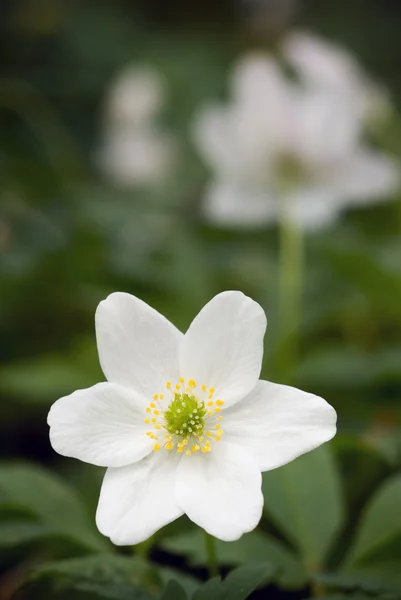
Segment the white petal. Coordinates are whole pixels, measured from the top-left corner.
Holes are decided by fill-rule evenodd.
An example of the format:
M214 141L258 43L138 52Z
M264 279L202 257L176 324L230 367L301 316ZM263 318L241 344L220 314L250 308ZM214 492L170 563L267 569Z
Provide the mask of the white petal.
M204 211L209 220L220 225L227 226L238 227L242 229L259 227L263 227L267 224L275 220L277 211L275 199L268 189L259 189L252 185L240 184L233 181L217 181L211 185L207 191L205 200Z
M143 395L146 401L152 398L154 394L163 392L167 381L178 379L178 348L182 335L168 320L141 300L127 293L114 293L99 304L96 314L96 329L99 357L103 371L108 380L134 389Z
M182 376L187 380L192 378L199 386L205 385L209 388L215 388L215 398L222 399L227 406L242 398L253 389L257 382L260 374L263 352L263 339L266 327L266 317L262 308L254 301L238 291L228 291L215 296L200 312L189 327L180 347L180 363Z
M154 534L157 530L181 516L183 512L177 505L174 495L174 477L180 457L177 453L169 454L161 449L158 453L153 453L146 458L136 464L116 469L108 469L103 480L96 517L97 527L102 534L110 538L115 545L131 545L140 543Z
M119 385L108 383L99 383L91 388L77 391L56 401L51 408L48 417L51 445L60 454L100 466L120 467L140 460L152 451L152 442L146 435L144 400L134 392Z
M286 37L282 49L285 58L300 74L309 84L347 90L350 86L357 85L359 68L352 55L342 48L322 38L302 31L296 31Z
M176 493L177 501L191 520L204 529L210 534L224 541L232 541L238 539L241 535L254 529L260 520L263 506L263 497L261 491L261 473L252 457L245 451L237 446L222 441L212 449L211 453L199 453L183 457L176 474Z
M261 380L258 385L250 395L234 406L223 411L223 424L226 440L234 443L250 452L262 471L273 469L285 464L331 439L336 434L336 412L324 399L289 386L281 385Z
M339 216L344 205L344 200L340 193L335 189L333 189L333 184L314 186L313 185L300 188L288 196L288 203L290 218L301 228L309 231L313 231L325 228L335 222Z
M353 149L360 133L361 123L358 117L356 105L347 97L338 93L319 89L320 90L306 90L294 100L292 117L293 121L292 135L289 139L289 152L296 153L301 162L314 166L323 167L349 154Z
M363 149L346 158L333 175L333 185L336 185L340 193L347 199L357 205L367 204L380 198L387 198L396 192L400 187L401 181L401 176L400 163L391 157L377 152Z

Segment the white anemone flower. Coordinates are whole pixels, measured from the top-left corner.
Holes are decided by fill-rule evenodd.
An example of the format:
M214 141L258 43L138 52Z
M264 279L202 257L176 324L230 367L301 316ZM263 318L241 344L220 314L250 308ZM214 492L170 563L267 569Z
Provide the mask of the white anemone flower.
M184 514L210 534L226 541L234 540L257 526L262 512L261 472L279 467L331 439L336 433L336 412L324 399L288 386L258 380L261 368L266 318L262 307L240 292L228 291L215 296L201 311L184 334L156 311L134 296L124 293L114 293L99 305L96 315L96 332L101 365L108 381L59 399L51 408L48 418L52 447L61 454L108 468L103 481L96 519L99 530L118 546L141 543L163 526Z
M166 179L174 167L177 150L176 138L158 124L157 119L165 103L164 85L159 72L149 67L128 65L113 81L107 95L104 108L102 143L96 154L96 162L101 171L114 183L126 187L159 183Z
M349 101L349 96L326 86L309 86L289 81L274 60L262 55L249 55L239 62L234 71L232 82L232 99L225 105L212 104L201 109L195 119L193 131L195 144L214 174L207 190L204 210L209 220L224 225L256 227L277 221L284 216L302 228L311 230L322 228L334 222L347 206L369 204L389 197L399 186L399 165L393 158L370 148L362 139L363 124L358 103Z

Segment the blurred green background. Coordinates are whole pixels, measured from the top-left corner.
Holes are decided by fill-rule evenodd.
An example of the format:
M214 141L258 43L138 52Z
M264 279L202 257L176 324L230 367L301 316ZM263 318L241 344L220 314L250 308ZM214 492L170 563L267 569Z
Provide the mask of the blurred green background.
M391 91L394 113L375 141L381 148L401 157L401 38L401 3L388 0L287 0L121 1L14 0L0 2L0 358L0 450L0 600L8 599L28 579L17 598L159 598L169 578L178 580L189 595L207 575L202 537L184 518L160 532L152 543L135 551L114 549L95 530L94 515L103 470L57 456L50 447L45 415L56 398L104 379L98 364L94 331L94 314L97 303L114 290L127 291L141 297L184 330L204 303L223 289L240 289L260 303L268 315L263 377L322 395L339 414L339 434L330 445L265 476L266 508L259 530L232 544L217 544L223 574L233 566L264 561L271 567L254 598L401 598L401 198L360 210L348 210L333 228L306 237L301 327L284 339L279 327L279 236L275 226L246 232L216 227L200 218L201 197L209 174L191 142L190 126L197 109L205 100L227 97L227 77L233 62L249 48L271 49L294 26L302 25L351 49L370 73ZM105 101L112 79L128 63L154 67L163 78L166 99L160 113L160 126L173 135L179 152L167 179L150 185L119 185L100 169L97 154L101 144ZM278 363L277 356L292 343L298 347L291 360Z

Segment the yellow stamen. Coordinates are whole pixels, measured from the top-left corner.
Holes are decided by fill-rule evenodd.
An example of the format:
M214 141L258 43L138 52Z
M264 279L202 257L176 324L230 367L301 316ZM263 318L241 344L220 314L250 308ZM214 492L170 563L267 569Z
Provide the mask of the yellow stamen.
M163 394L159 394L160 401L161 400L165 397L164 396Z
M160 445L157 443L156 443L153 448L154 451L156 451L160 450Z
M152 418L151 421L152 423L156 423L157 419L156 418Z
M213 404L213 401L210 401L206 404L209 406L213 406L214 402Z
M156 404L152 402L150 403L150 407L155 408L156 408Z
M154 427L156 429L161 429L161 425L159 424L155 424Z
M191 451L189 449L187 452L186 450L186 455L189 456L191 455Z
M174 447L173 446L170 442L166 444L165 443L165 448L166 450L170 450Z
M201 387L202 391L206 391L206 385L203 384Z
M175 387L178 391L180 388L180 384L176 384Z
M149 407L147 407L146 410L147 413L151 413L151 408Z
M180 377L179 380L182 385L185 381L184 378Z
M157 400L158 398L158 394L155 394L153 397L154 400Z
M154 410L153 413L155 415L160 415L160 411L156 410Z
M224 405L224 401L221 400L217 400L216 402L217 406L223 407L222 406Z
M166 383L166 388L169 389L171 388L171 382L169 381L167 382Z

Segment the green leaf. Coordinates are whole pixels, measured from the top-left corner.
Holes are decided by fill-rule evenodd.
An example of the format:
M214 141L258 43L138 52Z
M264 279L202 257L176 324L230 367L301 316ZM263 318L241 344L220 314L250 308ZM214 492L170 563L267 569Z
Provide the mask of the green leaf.
M325 559L344 522L344 515L343 496L336 466L333 458L327 447L322 447L278 469L263 474L263 489L265 500L265 512L300 551L305 565L312 571L318 569L320 565L324 564Z
M397 475L388 480L379 488L365 508L362 515L357 531L355 541L345 561L345 566L355 565L366 560L373 554L392 544L401 538L401 475Z
M262 582L266 584L272 581L275 569L268 563L259 564L257 565L248 565L237 568L230 573L222 583L221 600L245 600Z
M220 600L221 587L221 578L218 576L209 580L200 586L198 590L194 594L192 600Z
M306 581L306 573L296 556L284 544L265 533L256 530L243 536L235 542L223 542L219 540L215 540L218 559L220 564L231 566L257 562L264 560L275 566L276 570L274 577L280 586L288 588L302 588ZM207 557L204 545L203 533L197 528L178 535L167 537L159 541L159 545L167 551L186 556L193 566L207 566Z
M0 550L5 550L24 545L51 537L52 531L48 528L40 523L29 521L15 521L11 520L10 522L0 522Z
M37 600L37 598L48 598L54 600L93 600L101 599L120 600L147 600L160 597L163 587L157 570L144 561L133 557L127 557L105 554L76 559L66 560L48 564L33 571L15 596L15 600Z
M0 467L0 511L12 511L23 514L42 527L37 529L38 538L51 535L57 535L78 544L85 552L103 552L110 547L107 541L97 532L94 523L86 513L84 507L78 494L55 474L36 465L15 463L11 464L2 463ZM26 528L26 524L10 523L7 534L9 545L13 539L14 544L22 543L33 536L33 527Z
M368 593L375 594L388 592L389 593L401 590L401 560L400 559L367 565L363 567L355 568L347 572L325 573L317 574L313 577L319 584L333 588L343 590L357 590Z
M187 600L187 596L183 588L175 581L173 580L168 583L166 588L162 596L161 595L161 600Z

